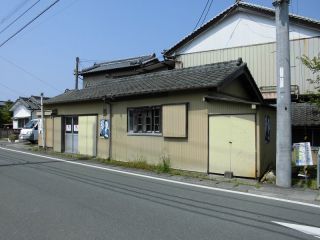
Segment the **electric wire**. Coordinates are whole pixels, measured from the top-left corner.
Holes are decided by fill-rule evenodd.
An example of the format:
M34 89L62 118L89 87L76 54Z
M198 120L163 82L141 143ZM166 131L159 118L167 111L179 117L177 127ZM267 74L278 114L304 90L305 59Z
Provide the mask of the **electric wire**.
M211 0L211 1L207 9L207 11L205 15L201 24L202 25L203 25L210 10L213 2L213 0Z
M22 31L28 26L32 23L38 18L46 12L61 0L57 0L54 2L46 8L40 13L37 16L32 19L26 24L16 32L3 42L0 45L0 49L3 46L9 41L17 35Z
M1 25L7 21L9 19L18 11L29 1L31 0L25 0L12 10L8 15L1 19L0 24Z
M195 30L198 26L198 25L200 22L206 9L208 5L210 0L207 0L206 4L201 14L201 15L198 20L197 23L194 28L193 31L195 31Z
M22 95L24 94L19 91L13 89L9 87L2 83L0 83L0 85L13 93L16 94L18 93L18 95Z
M15 63L6 58L5 58L2 56L0 56L1 59L6 62L12 65L22 71L30 76L34 79L37 80L43 84L57 91L61 91L55 87L44 80L40 78L34 74L27 70Z
M56 11L56 13L50 16L49 16L43 20L39 22L36 24L35 24L30 28L29 28L28 32L25 32L20 35L20 36L24 36L24 35L33 31L38 27L45 23L49 20L50 20L56 16L62 13L68 9L77 2L82 1L80 0L75 0L69 3L69 4L59 11Z
M9 24L0 31L0 35L2 33L15 23L28 12L41 1L39 0L38 0L27 9L17 17Z

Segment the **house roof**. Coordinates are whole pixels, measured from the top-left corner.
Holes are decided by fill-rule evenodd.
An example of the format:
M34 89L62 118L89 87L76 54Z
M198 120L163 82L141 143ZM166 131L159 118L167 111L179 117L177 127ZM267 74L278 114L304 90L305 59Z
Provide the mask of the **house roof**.
M253 105L251 104L257 105L261 105L261 103L259 102L250 101L246 100L236 97L231 96L221 93L214 93L210 95L204 97L205 100L209 101L213 100L215 101L228 102L240 103L247 104Z
M148 55L130 58L104 62L100 63L96 63L92 66L91 67L82 69L79 73L80 75L84 75L103 71L108 71L121 69L128 68L136 67L150 63L158 63L159 61L155 54L150 54L152 55Z
M10 110L10 111L14 111L15 108L20 104L26 107L27 109L32 110L39 110L40 108L40 103L41 97L39 96L33 96L33 95L30 97L19 97L12 106ZM45 100L50 99L47 97L42 98Z
M181 40L169 49L164 51L164 56L169 56L173 54L178 49L198 36L213 26L217 25L222 21L228 16L237 12L241 12L252 13L268 17L275 18L275 10L273 9L254 4L238 1L236 3L207 22ZM313 19L293 14L289 14L289 21L298 24L300 24L319 30L320 26L320 21Z
M52 104L85 101L103 99L108 99L113 100L130 96L153 95L163 93L174 92L186 90L202 89L217 88L221 87L224 83L234 79L243 74L249 74L249 78L250 83L258 97L257 98L261 100L263 99L245 63L243 63L241 59L238 60L211 64L187 68L170 70L131 76L127 77L112 79L111 80L98 85L78 90L71 90L45 101L45 104Z
M309 103L292 103L292 125L295 126L319 126L320 124L320 111L317 105Z

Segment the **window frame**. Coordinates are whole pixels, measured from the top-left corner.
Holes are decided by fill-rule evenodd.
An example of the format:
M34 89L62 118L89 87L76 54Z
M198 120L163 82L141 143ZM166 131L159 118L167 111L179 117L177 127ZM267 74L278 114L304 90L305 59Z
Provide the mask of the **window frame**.
M162 105L152 105L152 106L130 107L127 108L127 135L130 136L162 136ZM141 120L139 124L141 130L137 130L136 133L133 129L137 128L138 129L138 124L135 124L135 119L138 116L134 114L134 111L139 111L140 109L141 113L139 113ZM159 110L159 115L157 115L158 121L157 125L158 125L159 130L155 132L155 114L156 110ZM147 126L151 127L151 132L149 129L147 132ZM151 120L150 121L147 125L147 119Z
M27 123L32 119L28 117L24 117L26 118L18 118L17 121L17 128L20 129L24 128ZM23 123L22 125L20 124Z

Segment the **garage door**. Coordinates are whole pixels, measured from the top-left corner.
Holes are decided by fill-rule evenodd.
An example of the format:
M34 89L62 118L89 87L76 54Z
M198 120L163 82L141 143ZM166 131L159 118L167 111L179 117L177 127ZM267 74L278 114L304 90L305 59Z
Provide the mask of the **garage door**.
M256 133L255 129L256 125L255 120L255 115L251 114L247 114L245 115L218 115L209 117L209 172L214 173L224 174L225 171L232 171L235 176L249 177L256 178Z
M79 153L85 155L92 156L96 156L96 147L97 137L97 116L79 116L79 139L78 143Z

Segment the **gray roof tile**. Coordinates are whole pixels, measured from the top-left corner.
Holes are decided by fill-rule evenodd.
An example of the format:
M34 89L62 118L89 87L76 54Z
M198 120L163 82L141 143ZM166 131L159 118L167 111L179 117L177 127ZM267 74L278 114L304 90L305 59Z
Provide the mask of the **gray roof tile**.
M320 111L317 105L309 103L292 103L292 125L295 126L319 126L320 124Z
M151 54L153 55L149 55L131 58L125 59L115 60L106 62L96 63L91 67L83 69L79 72L79 74L84 75L84 74L93 73L104 71L113 70L131 67L135 67L140 66L151 61L154 61L159 62L158 58L156 58L155 54Z
M120 78L111 79L100 84L79 90L71 90L45 101L45 104L51 104L101 99L105 97L109 99L114 99L124 97L169 92L194 89L200 89L216 87L220 85L238 71L247 69L246 64L238 60L236 61L231 61L187 68L170 70L152 73L138 75Z

